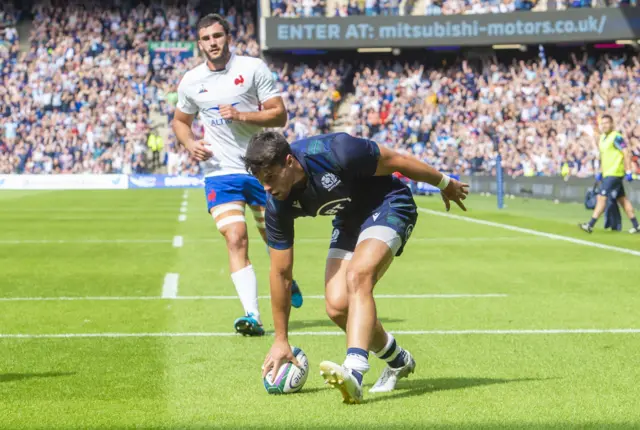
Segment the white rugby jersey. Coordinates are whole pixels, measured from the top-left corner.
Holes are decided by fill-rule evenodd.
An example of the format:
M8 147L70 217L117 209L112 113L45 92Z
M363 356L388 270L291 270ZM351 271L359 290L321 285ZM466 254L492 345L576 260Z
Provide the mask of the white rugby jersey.
M223 119L219 113L219 107L226 104L234 106L239 112L257 112L266 100L281 95L277 92L272 74L267 65L261 59L233 54L224 70L211 71L205 62L186 73L178 87L178 99L177 108L188 114L200 113L200 119L204 126L206 147L213 153L213 157L203 163L205 177L240 173L248 174L240 158L245 155L249 140L256 133L260 131L262 127L241 122Z

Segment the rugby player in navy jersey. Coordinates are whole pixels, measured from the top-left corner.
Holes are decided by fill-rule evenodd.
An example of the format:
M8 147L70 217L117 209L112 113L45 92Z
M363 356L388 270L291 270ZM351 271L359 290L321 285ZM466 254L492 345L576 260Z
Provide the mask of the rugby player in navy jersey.
M263 375L289 361L298 365L288 342L288 327L293 263L294 219L302 216L335 215L325 272L326 310L330 318L346 332L348 349L343 365L327 361L320 363L320 371L326 382L340 390L345 403L361 403L363 374L369 370L368 357L370 351L387 362L387 367L369 392L386 392L394 389L398 379L405 377L414 371L416 364L410 353L399 346L391 334L386 332L377 317L373 291L375 284L381 279L394 257L401 254L417 220L417 208L410 191L393 173L398 172L412 180L429 183L439 188L448 212L452 200L465 211L463 201L468 194L468 185L455 180L413 157L395 152L370 140L359 138L343 133L315 136L289 144L284 136L275 132L264 131L252 136L243 159L247 170L259 180L268 194L265 218L267 235L271 256L270 284L275 340L263 364Z

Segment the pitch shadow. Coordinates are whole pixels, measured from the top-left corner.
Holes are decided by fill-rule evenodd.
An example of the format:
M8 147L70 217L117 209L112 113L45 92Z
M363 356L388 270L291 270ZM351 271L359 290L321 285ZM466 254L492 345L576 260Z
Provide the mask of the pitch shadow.
M364 403L374 403L380 401L417 396L429 393L440 391L463 389L489 385L548 380L556 378L546 378L542 379L536 378L504 379L482 378L434 378L430 379L412 379L400 381L393 394L382 396L375 394L368 394ZM365 392L370 388L366 387Z
M17 381L25 379L38 378L58 377L63 376L68 376L75 375L77 372L45 372L43 373L14 373L0 374L0 383L7 382Z
M331 321L328 317L325 319L313 320L309 320L289 321L289 331L295 330L314 328L331 328L335 330L340 330L333 321ZM400 323L406 320L401 319L388 318L380 318L381 324Z

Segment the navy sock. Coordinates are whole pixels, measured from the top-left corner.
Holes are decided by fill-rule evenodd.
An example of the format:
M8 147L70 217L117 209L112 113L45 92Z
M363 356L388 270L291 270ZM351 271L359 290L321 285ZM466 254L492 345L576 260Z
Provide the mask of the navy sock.
M393 368L399 368L405 365L406 363L406 354L404 350L401 350L395 358L390 362L388 362L389 366Z
M589 220L589 225L590 227L594 227L597 221L597 218L591 218L590 222Z
M639 227L639 225L636 217L635 217L631 219L632 224L634 228L638 229Z
M347 353L347 357L345 361L345 367L349 368L359 384L362 384L363 377L363 373L369 369L368 360L368 351L360 348L348 348Z
M390 367L394 368L398 368L404 366L406 362L406 356L405 352L401 347L397 346L396 340L394 338L391 344L383 355L378 357L387 362Z

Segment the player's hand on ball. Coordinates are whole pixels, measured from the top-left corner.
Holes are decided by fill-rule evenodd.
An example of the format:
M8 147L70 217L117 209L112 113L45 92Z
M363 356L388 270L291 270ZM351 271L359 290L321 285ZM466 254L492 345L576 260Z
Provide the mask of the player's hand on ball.
M187 143L186 147L192 156L194 158L199 161L205 161L213 156L213 153L205 147L205 140L194 140Z
M262 369L262 376L264 379L271 369L274 369L273 375L276 375L281 366L290 361L297 367L301 368L300 364L294 355L288 341L280 341L276 340L270 350L265 359Z
M469 185L451 178L449 183L445 189L441 191L441 195L443 200L445 204L446 210L449 211L451 206L450 202L452 201L456 203L462 210L466 211L466 207L464 205L462 201L465 200L469 192L468 189Z
M228 120L239 120L239 111L234 107L230 105L221 105L219 111L220 114L223 119Z

